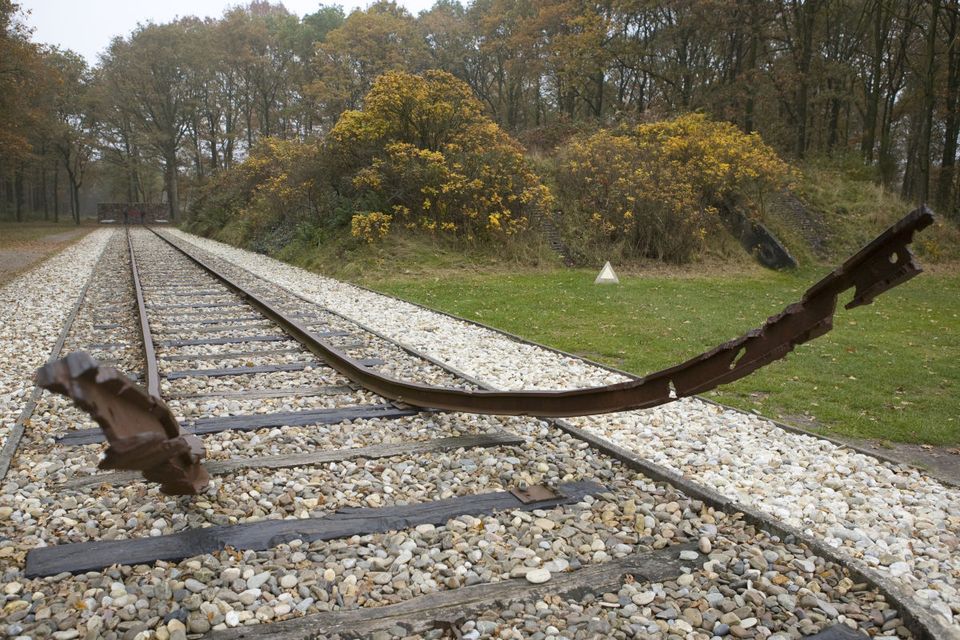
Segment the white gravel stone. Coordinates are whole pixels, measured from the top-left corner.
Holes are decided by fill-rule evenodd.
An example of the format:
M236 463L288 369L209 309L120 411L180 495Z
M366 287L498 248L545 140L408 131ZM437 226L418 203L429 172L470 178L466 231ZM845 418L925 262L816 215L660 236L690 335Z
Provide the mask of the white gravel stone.
M712 548L712 544L709 538L703 535L699 540L698 545L699 550L705 554L709 554Z
M688 398L658 408L571 420L575 424L742 503L753 506L838 548L838 552L862 560L877 571L902 581L907 593L926 588L939 595L942 606L929 608L960 632L960 497L960 492L914 469L884 462L814 437L784 431L763 418ZM171 229L172 234L321 305L336 309L351 319L377 328L380 332L499 389L549 389L586 387L624 381L622 375L537 347L516 342L496 332L302 270L266 257Z
M526 572L525 577L527 581L533 584L539 584L544 583L550 580L552 576L550 572L543 568L538 568Z
M62 252L48 259L0 288L0 360L3 364L0 368L0 447L4 443L8 434L29 398L32 388L33 372L45 363L61 331L62 326L113 232L110 228L92 232Z
M228 627L234 627L240 625L240 614L236 611L232 610L225 613L225 622Z
M257 574L247 580L247 585L248 589L258 589L265 583L269 580L271 576L270 572L264 572Z
M807 573L812 573L816 570L816 565L814 561L810 559L803 559L795 558L793 561L794 565L799 569Z

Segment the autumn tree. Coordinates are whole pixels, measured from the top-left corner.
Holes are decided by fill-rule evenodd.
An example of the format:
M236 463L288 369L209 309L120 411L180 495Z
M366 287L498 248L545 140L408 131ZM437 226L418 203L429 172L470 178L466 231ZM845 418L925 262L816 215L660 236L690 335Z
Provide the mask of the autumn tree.
M90 93L90 75L85 60L73 51L53 50L45 56L46 63L54 69L58 79L53 97L56 120L52 135L52 142L68 180L69 201L74 221L79 224L80 218L80 191L88 165L93 155L97 138L96 123L96 114Z
M340 26L326 34L326 38L317 45L317 54L314 61L316 79L311 87L311 93L321 106L323 113L331 123L345 110L357 108L376 78L386 72L394 70L420 71L427 63L427 48L412 16L395 2L379 1L364 10L354 10Z
M44 63L42 49L29 41L29 32L19 20L19 6L9 0L0 0L0 187L3 197L0 206L9 206L14 210L15 220L23 220L30 188L31 174L39 161L42 165L53 122L53 115L49 105L49 94L57 79L53 71ZM41 192L46 193L46 183L41 183Z
M183 19L177 22L161 25L148 24L140 27L126 40L117 38L113 41L102 61L102 77L112 100L129 120L140 139L157 154L163 164L169 211L172 219L179 218L179 151L191 121L191 115L195 105L191 87L192 61L189 55L191 50L190 32L201 27L201 23L195 19Z
M31 123L34 119L32 112L33 82L41 73L38 48L29 42L28 34L17 18L19 6L8 0L0 0L0 155L8 160L23 157L30 149L29 135Z

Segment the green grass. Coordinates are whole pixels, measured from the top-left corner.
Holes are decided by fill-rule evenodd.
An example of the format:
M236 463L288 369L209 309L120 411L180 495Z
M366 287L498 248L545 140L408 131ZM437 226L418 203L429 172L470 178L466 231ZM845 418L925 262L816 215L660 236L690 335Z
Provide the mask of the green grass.
M662 273L623 275L619 286L594 286L592 270L554 270L517 274L440 272L429 278L399 275L362 281L383 292L495 326L549 346L576 353L641 375L669 366L755 327L801 295L826 269L807 268L795 273L774 273L755 270L711 275ZM927 273L881 296L873 305L848 311L839 310L832 333L797 348L788 358L707 395L719 401L824 433L939 445L960 444L960 273L942 268L938 273Z
M335 237L324 242L311 242L299 238L274 253L274 257L303 268L345 279L390 277L396 275L414 278L430 277L436 273L470 274L479 271L496 271L518 269L554 268L560 264L558 256L535 236L521 241L506 242L500 245L458 243L451 239L407 236L400 235L382 243L370 245L348 237Z

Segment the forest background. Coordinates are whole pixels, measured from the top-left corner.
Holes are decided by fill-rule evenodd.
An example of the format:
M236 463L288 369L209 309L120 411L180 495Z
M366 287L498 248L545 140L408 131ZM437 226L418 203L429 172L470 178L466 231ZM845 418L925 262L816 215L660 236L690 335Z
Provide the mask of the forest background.
M443 0L416 16L388 1L348 14L330 5L300 18L277 4L257 2L229 10L221 18L144 25L114 40L92 68L77 54L32 42L16 3L0 0L0 220L51 220L89 215L101 201L165 202L171 218L189 229L522 334L642 374L729 338L792 300L824 270L922 201L932 204L941 221L916 243L931 272L877 301L868 322L847 321L795 357L720 392L717 399L807 427L860 436L955 446L960 440L956 386L960 377L958 324L960 175L956 168L960 127L960 0L677 0L673 1L477 0L464 4ZM802 263L798 273L760 272L719 223L723 211L732 209L767 223ZM604 258L635 274L614 291L590 284ZM584 269L563 270L543 239L557 233Z
M445 125L452 130L472 125L480 139L452 141L469 146L496 139L504 171L520 171L528 184L509 186L528 199L522 207L503 207L500 231L519 231L537 217L564 212L570 219L555 220L567 233L594 226L593 236L571 239L582 249L619 242L646 256L682 262L698 254L703 243L677 248L640 237L629 194L654 186L654 197L672 202L647 221L682 206L698 214L666 222L693 238L708 232L716 203L729 199L762 216L765 190L776 195L799 178L764 154L771 150L794 165L828 157L910 203L928 202L948 218L957 219L960 203L956 166L960 125L960 8L957 0L894 1L888 0L716 0L656 2L637 0L476 0L466 4L442 0L416 17L390 1L346 14L338 6L323 6L302 18L266 1L230 9L220 19L183 18L167 24L146 24L114 40L93 68L75 53L31 42L16 3L0 0L0 216L11 219L77 217L96 201L165 201L174 220L214 191L223 196L224 176L259 156L259 178L267 171L284 198L271 204L246 191L243 205L198 207L196 213L207 218L207 231L247 215L258 239L280 229L353 229L356 237L381 234L385 217L433 234L445 229L464 240L495 230L486 207L474 234L467 219L423 224L423 201L384 193L378 202L356 202L363 178L408 181L413 170L420 182L434 180L423 172L457 171L423 155L451 143L440 131L434 143L387 136L360 161L356 146L330 149L330 135L343 115L363 108L364 98L384 73L446 71L444 99L456 97L459 109ZM659 174L625 187L621 179L652 170L629 159L662 144L664 136L673 136L681 154L657 160L702 173L705 162L752 162L749 179L728 184L694 175L682 195ZM306 153L315 171L290 182L286 162L304 163ZM704 158L708 137L730 146L730 157ZM623 211L588 211L585 203L599 199ZM621 187L614 193L583 187L606 180ZM681 120L657 132L648 125L679 116ZM412 144L405 159L387 145ZM410 95L404 100L438 100L438 94ZM596 166L585 173L577 161L592 158ZM722 123L760 138L738 137ZM550 192L541 197L529 190L542 184ZM298 143L325 147L308 153ZM706 119L683 119L684 114L704 114ZM480 131L488 120L499 130Z

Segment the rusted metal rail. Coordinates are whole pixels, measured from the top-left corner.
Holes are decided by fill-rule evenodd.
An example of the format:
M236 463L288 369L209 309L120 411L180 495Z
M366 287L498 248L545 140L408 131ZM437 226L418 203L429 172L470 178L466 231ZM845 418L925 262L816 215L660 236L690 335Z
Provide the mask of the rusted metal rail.
M146 392L115 369L102 367L86 353L78 352L43 367L36 374L37 385L69 397L92 416L99 425L109 446L98 468L141 471L146 479L160 483L162 492L174 495L197 494L209 483L209 476L200 462L206 452L201 440L195 435L183 433L177 420L160 396L160 376L133 244L128 228L126 234L146 368Z
M102 367L86 353L76 352L38 369L35 380L38 386L69 397L81 408L89 413L100 426L109 444L99 468L106 469L141 471L146 479L160 484L162 492L173 495L186 495L199 493L209 481L209 475L200 463L204 450L201 440L193 435L181 433L179 425L169 408L161 399L146 392L115 369Z
M908 246L915 232L932 223L932 212L922 207L901 220L805 293L802 299L766 321L763 326L684 363L636 380L608 386L576 390L502 392L486 390L471 391L423 385L399 380L374 372L366 361L351 358L322 340L323 334L317 334L193 252L165 240L349 379L384 397L418 407L491 414L560 417L602 413L650 407L704 391L742 377L790 352L795 346L829 332L839 295L848 289L856 289L847 309L871 302L878 295L920 273ZM210 479L200 462L205 451L197 435L185 434L160 395L157 362L132 240L127 236L147 368L147 391L141 389L114 369L102 368L86 354L76 353L38 370L37 385L68 396L95 418L110 446L100 467L106 469L140 470L148 480L160 482L166 494L198 494Z
M566 417L648 408L700 393L741 378L769 363L784 357L796 346L827 333L831 328L839 294L854 288L854 296L847 309L870 303L878 295L908 280L921 272L909 248L915 233L933 223L933 213L923 205L893 225L830 274L808 289L799 302L790 305L779 314L771 317L760 327L680 364L635 380L601 387L556 391L472 391L429 386L400 380L375 372L320 339L302 324L215 267L207 260L161 236L165 240L280 326L287 333L352 381L384 397L415 406L485 414Z

